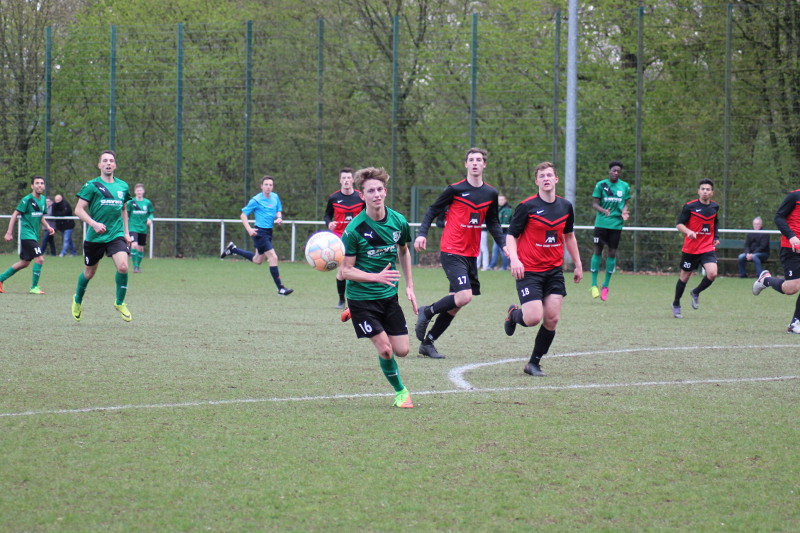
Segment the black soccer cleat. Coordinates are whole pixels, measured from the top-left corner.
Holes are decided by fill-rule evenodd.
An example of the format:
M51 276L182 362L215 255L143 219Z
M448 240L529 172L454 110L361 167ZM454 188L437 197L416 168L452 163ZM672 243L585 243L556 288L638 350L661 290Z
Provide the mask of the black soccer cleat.
M698 294L694 290L690 291L691 300L691 304L692 308L696 310L699 309L699 294Z
M519 305L514 304L509 307L506 318L504 322L504 328L506 335L511 336L514 334L517 325L518 324L511 319L511 314L514 310L519 309Z
M223 259L233 253L233 249L236 247L234 243L234 242L231 241L226 247L220 255L221 259Z
M419 354L426 357L434 359L444 359L445 357L444 355L439 353L432 342L427 343L423 342L419 348Z
M415 328L415 332L416 336L419 341L423 341L429 324L432 318L427 318L425 312L430 306L422 306L418 308L418 315L416 324Z
M282 288L278 289L278 294L283 296L287 296L293 293L294 291L293 289L284 287L280 287Z
M535 363L528 362L524 368L524 373L533 376L538 377L542 377L547 376L542 370L539 364Z
M346 307L346 303L345 300L341 299L340 299L336 307L338 309L343 309Z

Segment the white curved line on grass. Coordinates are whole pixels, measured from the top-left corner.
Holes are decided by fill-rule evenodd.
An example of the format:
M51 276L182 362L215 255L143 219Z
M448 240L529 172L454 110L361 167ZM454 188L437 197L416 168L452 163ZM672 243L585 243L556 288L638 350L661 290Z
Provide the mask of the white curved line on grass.
M778 348L798 348L795 344L784 345L777 344L775 345L740 345L728 346L722 345L700 346L660 347L648 347L625 349L579 352L548 355L547 358L589 356L598 355L632 353L645 351L652 352L698 350L733 349L755 349ZM451 382L457 387L464 390L473 390L472 385L464 378L464 374L469 371L488 366L528 361L528 358L513 358L487 362L475 363L454 368L449 371L448 376Z

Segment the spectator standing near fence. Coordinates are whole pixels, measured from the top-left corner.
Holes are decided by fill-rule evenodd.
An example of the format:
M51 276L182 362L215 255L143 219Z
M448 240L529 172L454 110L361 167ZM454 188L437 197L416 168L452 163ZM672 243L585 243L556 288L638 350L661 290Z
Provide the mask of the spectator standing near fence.
M413 284L411 262L408 244L411 239L409 224L402 215L384 206L389 176L383 168L361 168L355 175L355 186L360 192L366 206L347 227L343 236L346 251L342 271L347 283L346 293L357 338L369 338L378 352L380 368L395 391L394 407L414 408L409 392L402 381L394 355L405 357L409 351L409 341L407 323L398 299L398 285L401 269L405 277L406 295L416 313L417 307Z
M531 356L523 371L530 376L545 376L540 364L541 358L547 353L554 339L566 290L563 268L565 248L574 261L574 282L579 283L584 275L577 242L574 233L574 209L569 201L556 195L556 185L559 180L553 163L543 162L536 167L535 172L538 193L520 203L514 212L507 235L507 246L512 276L516 279L517 294L521 305L510 305L504 324L505 333L509 336L513 335L517 326L530 327L541 324L536 336Z
M593 208L596 212L593 240L594 246L590 266L592 282L591 293L593 298L600 297L603 302L608 299L610 281L616 267L618 248L624 223L629 217L627 203L631 196L629 184L621 179L623 164L618 161L610 161L609 166L609 177L596 183L593 194ZM604 245L608 247L605 268L605 277L601 290L598 286L598 277Z
M115 151L107 150L101 153L98 165L100 176L85 183L77 195L79 199L75 208L75 215L89 226L84 244L84 268L78 279L76 291L72 305L72 315L76 321L82 320L82 303L89 282L95 275L100 261L104 255L112 259L117 271L115 277L116 291L115 308L125 322L133 320L125 302L127 291L129 265L128 260L130 241L128 214L124 204L131 198L128 184L114 175L117 165Z
M274 224L279 226L283 223L282 206L279 196L273 192L274 180L273 176L263 176L261 182L261 193L252 197L246 206L242 208L240 218L246 230L253 240L256 252L252 252L238 248L234 243L230 242L221 255L222 259L233 254L243 257L256 264L261 264L264 260L268 260L270 273L278 290L278 294L282 296L289 296L294 290L284 286L281 279L278 266L278 257L272 245L273 230ZM255 228L251 226L248 218L251 214L255 214Z
M45 256L49 248L51 256L56 256L55 236L45 232L42 242L41 247ZM49 217L53 216L53 201L50 197L46 197L46 216ZM54 227L55 221L48 220L48 223L53 222L53 224L49 224Z
M445 358L435 348L434 343L446 330L460 309L469 304L474 296L480 295L480 285L476 258L479 253L481 228L484 223L496 242L505 250L505 236L502 231L498 217L498 192L484 181L483 174L487 164L487 152L479 148L470 148L466 154L464 164L467 171L467 178L448 186L426 212L421 223L414 246L419 253L427 248L427 233L433 221L449 208L440 243L440 257L442 267L450 283L449 294L428 306L420 306L415 330L416 336L422 343L419 349L421 355L432 358ZM439 315L429 332L428 326L434 315Z
M490 268L497 270L497 269L508 270L509 264L508 258L496 241L493 245L492 259L490 264ZM511 218L513 214L513 209L508 203L505 195L498 195L498 218L501 225L506 226L510 223ZM504 235L507 235L508 228L503 226L502 230Z
M780 259L784 271L785 279L773 277L768 270L762 271L753 286L753 294L758 296L767 286L782 294L791 295L800 292L800 188L791 192L786 196L775 214L774 221L781 233L780 250ZM800 334L800 295L797 296L793 316L787 329L788 333Z
M75 256L77 253L72 238L75 225L75 221L71 219L59 219L55 221L55 230L62 232L63 240L62 249L59 255L63 257L68 254ZM54 217L69 217L73 216L72 205L60 194L56 194L54 198L52 213Z
M152 203L148 199L144 198L145 190L144 185L140 183L135 185L134 190L134 198L127 203L127 209L129 218L130 230L132 240L131 247L131 256L133 264L133 272L137 273L141 272L141 262L144 256L149 230L152 224L152 220L154 215L154 208Z
M676 227L684 236L680 268L679 279L676 284L673 306L673 318L683 318L680 302L688 281L694 271L701 265L705 271L705 275L698 285L690 293L692 299L691 304L693 309L699 309L699 294L710 286L717 276L718 270L715 248L719 242L717 217L720 206L712 200L714 189L713 181L709 179L699 180L698 199L686 203L683 207L678 219Z
M768 259L770 252L770 235L766 233L760 233L752 232L747 234L744 244L744 251L738 256L739 278L746 278L746 263L751 260L755 265L756 278L763 271L762 263ZM753 229L757 231L761 230L763 226L763 220L759 217L755 217L752 222Z
M44 217L47 208L44 196L45 184L44 177L34 176L31 181L32 192L21 199L11 216L5 237L6 241L13 241L13 229L17 220L20 219L19 230L20 246L19 261L0 274L0 293L4 293L3 282L21 270L29 266L33 262L31 289L28 291L32 294L46 294L38 286L44 261L42 248L39 243L39 239L42 225L47 235L52 236L55 232Z
M353 188L353 173L351 168L345 167L340 170L339 179L340 189L330 195L328 199L324 216L324 221L328 230L332 232L341 238L347 226L354 217L364 209L364 203L359 193ZM339 299L337 305L337 309L344 309L346 305L345 297L346 283L342 274L342 266L340 265L336 277L336 283Z

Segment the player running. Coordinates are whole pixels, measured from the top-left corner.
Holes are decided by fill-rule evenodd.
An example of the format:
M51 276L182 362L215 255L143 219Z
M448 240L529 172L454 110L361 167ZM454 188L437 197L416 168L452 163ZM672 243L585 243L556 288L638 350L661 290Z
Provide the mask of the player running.
M416 314L417 306L413 286L411 262L408 244L411 238L409 224L402 215L384 206L389 176L384 169L368 167L357 171L355 175L355 185L366 205L365 210L358 214L347 227L343 235L346 252L342 270L343 276L347 280L346 293L357 338L369 338L377 350L381 369L395 391L394 407L414 408L409 392L402 382L394 355L405 357L409 351L408 329L403 311L398 302L398 283L400 276L397 265L401 267L405 276L406 294Z
M6 242L13 240L13 229L17 219L20 218L19 233L21 249L19 256L20 260L15 263L0 275L0 293L4 293L3 282L21 270L29 266L33 261L32 280L29 294L46 294L38 286L44 261L43 250L39 243L39 238L42 225L47 234L52 236L55 232L44 217L46 210L46 200L44 195L45 185L44 177L34 176L31 181L32 192L21 199L11 216L5 238Z
M425 213L414 246L418 252L426 249L428 231L433 221L447 209L448 213L440 244L441 265L450 283L450 291L448 295L428 306L420 306L415 330L416 338L422 342L418 352L424 356L437 359L445 358L435 348L434 343L449 326L460 309L469 304L474 296L481 295L476 259L480 248L481 228L484 223L497 244L506 252L505 239L498 216L498 191L483 181L483 173L487 163L487 152L479 148L471 148L466 155L464 164L467 171L467 178L448 186ZM435 315L439 316L429 332L428 325Z
M127 203L127 209L129 217L130 233L133 240L131 244L131 254L133 265L133 273L141 273L140 266L144 256L144 251L147 244L148 232L154 216L154 210L153 205L148 199L144 198L145 189L143 184L136 184L134 188L134 193L135 197Z
M594 246L590 266L592 283L591 294L593 298L600 297L603 302L608 299L610 280L615 271L617 253L624 223L629 217L627 203L630 198L630 187L628 183L620 179L623 165L620 161L610 161L609 166L609 178L597 182L593 194L593 208L596 212L593 240ZM602 288L598 288L598 277L604 245L608 247L605 269L606 273Z
M324 221L329 231L341 238L347 226L354 216L361 212L365 205L359 194L353 187L353 175L351 167L341 168L339 179L341 188L329 196L324 216ZM344 309L346 305L345 296L346 282L342 275L341 264L336 276L336 284L339 297L337 308ZM343 314L343 320L350 315Z
M516 279L516 288L521 306L510 305L504 324L505 334L513 336L517 325L531 327L541 323L529 361L524 368L524 373L533 376L545 376L539 361L548 351L554 339L566 290L563 269L565 247L575 263L573 278L575 283L579 283L584 275L574 230L574 212L572 204L567 200L556 195L556 185L559 181L553 163L543 162L536 167L535 175L539 193L519 203L513 215L506 238L512 276Z
M705 271L705 275L699 284L690 293L692 299L691 304L693 309L699 309L699 294L710 286L717 276L718 271L715 247L719 242L717 216L719 209L719 204L711 200L714 192L714 185L712 180L706 178L699 180L698 199L688 202L684 205L677 222L677 229L685 235L682 251L679 279L676 284L673 306L673 317L679 319L683 318L681 311L680 300L685 290L688 281L694 271L701 265Z

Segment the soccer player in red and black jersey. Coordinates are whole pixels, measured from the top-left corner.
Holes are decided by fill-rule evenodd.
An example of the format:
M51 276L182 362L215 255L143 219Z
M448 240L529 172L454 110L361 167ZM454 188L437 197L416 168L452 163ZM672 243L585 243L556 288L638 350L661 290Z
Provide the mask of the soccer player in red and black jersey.
M365 205L359 194L353 187L353 172L351 168L345 167L340 170L339 180L341 188L329 196L324 216L324 221L329 230L341 238L342 234L351 220L364 209ZM342 275L341 265L336 276L337 291L339 296L337 309L345 309L345 296L346 282Z
M483 173L487 163L487 152L479 148L470 148L465 157L465 166L467 170L467 178L448 186L425 213L414 246L418 252L426 249L428 231L433 221L444 211L448 210L446 222L440 243L441 264L450 283L450 293L431 305L420 307L415 332L417 337L422 343L419 349L419 354L432 358L445 358L436 349L433 342L440 337L450 324L458 311L469 303L474 295L480 295L480 289L476 260L480 248L481 228L484 223L497 244L505 251L505 238L498 216L498 191L483 181ZM428 326L434 315L439 316L431 329L427 332Z
M681 259L679 279L676 285L675 296L673 303L673 318L684 318L681 313L680 300L685 290L688 281L694 271L701 265L705 270L705 275L699 284L690 293L692 300L691 304L693 309L699 309L699 294L710 286L717 276L718 271L715 247L719 243L717 217L720 205L711 200L714 192L714 185L712 180L706 178L699 180L698 199L688 202L684 205L677 222L677 229L685 235Z
M523 371L532 376L545 376L540 366L540 360L548 351L554 339L566 290L563 269L565 248L573 259L575 265L573 277L575 283L579 283L584 275L574 230L574 211L571 202L556 195L556 185L559 180L553 163L543 162L536 167L535 174L539 193L522 201L516 208L511 220L506 241L512 274L516 280L516 288L521 306L511 304L503 327L507 335L513 335L518 324L528 328L541 323L530 359Z
M787 195L779 207L774 218L775 223L782 235L780 243L780 258L786 279L772 277L768 270L762 271L758 279L753 286L753 294L758 295L765 287L771 287L778 292L787 295L792 295L800 291L800 189L796 189ZM787 329L788 333L800 334L800 294L797 299L792 320Z

